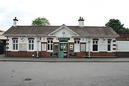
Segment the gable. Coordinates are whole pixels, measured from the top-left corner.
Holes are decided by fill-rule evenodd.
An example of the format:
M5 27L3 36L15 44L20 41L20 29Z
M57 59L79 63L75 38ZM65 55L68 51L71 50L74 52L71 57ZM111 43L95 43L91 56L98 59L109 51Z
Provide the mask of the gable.
M49 34L49 36L63 37L69 37L76 36L80 36L78 34L67 27L68 26L63 25L57 29Z

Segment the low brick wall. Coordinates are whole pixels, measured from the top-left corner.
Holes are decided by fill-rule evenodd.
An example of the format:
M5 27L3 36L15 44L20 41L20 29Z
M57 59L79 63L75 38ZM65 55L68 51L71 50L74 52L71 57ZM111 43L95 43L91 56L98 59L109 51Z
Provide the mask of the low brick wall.
M87 52L75 52L76 54L76 56L69 56L69 58L85 58L87 56Z
M95 56L100 57L98 56L103 57L109 57L116 56L116 53L114 52L91 52L91 57L97 57Z
M31 57L36 55L36 52L32 52L20 51L21 52L17 51L13 52L8 51L7 53L6 51L6 56L13 56L24 57L22 56L27 57Z
M14 57L12 56L23 57L30 57L38 55L37 54L37 52L36 51L32 52L20 51L16 52L12 52L8 51L7 53L6 51L6 56L10 56ZM125 54L120 53L116 53L118 54L111 52L91 52L90 55L92 57L112 57L118 55L120 56ZM70 58L83 58L88 57L88 52L75 52L74 54L76 55L70 56L68 57ZM53 55L53 53L49 52L39 52L39 57L45 57L56 58L59 56L57 55ZM126 56L129 56L129 52L128 55Z
M36 51L31 52L23 51L14 51L16 52L12 51L14 52L9 51L7 53L6 51L6 56L15 57L36 57L37 53ZM38 52L39 57L45 57L56 58L58 56L51 56L51 52Z

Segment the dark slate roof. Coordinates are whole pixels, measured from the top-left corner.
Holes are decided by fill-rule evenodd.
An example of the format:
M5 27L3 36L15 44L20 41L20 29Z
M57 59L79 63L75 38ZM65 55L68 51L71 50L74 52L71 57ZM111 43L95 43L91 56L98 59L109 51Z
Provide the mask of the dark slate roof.
M30 36L29 35L33 36L34 35L38 35L47 36L47 35L60 27L62 26L13 26L7 30L4 34L6 36L15 36L13 35L18 36L22 36L26 35ZM76 26L65 26L67 27L81 36L86 37L117 37L118 35L112 28L106 27L90 26L82 26L84 27Z

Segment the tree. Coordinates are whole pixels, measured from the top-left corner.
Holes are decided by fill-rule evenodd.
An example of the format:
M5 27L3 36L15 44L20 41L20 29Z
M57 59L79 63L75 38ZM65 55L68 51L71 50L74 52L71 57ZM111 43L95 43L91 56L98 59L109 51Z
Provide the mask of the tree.
M36 17L36 19L32 21L32 25L35 26L46 26L50 25L49 21L45 18L38 17L37 19Z
M105 26L113 28L117 33L124 33L125 32L125 28L123 23L122 25L121 22L117 19L110 19L109 22L106 23Z

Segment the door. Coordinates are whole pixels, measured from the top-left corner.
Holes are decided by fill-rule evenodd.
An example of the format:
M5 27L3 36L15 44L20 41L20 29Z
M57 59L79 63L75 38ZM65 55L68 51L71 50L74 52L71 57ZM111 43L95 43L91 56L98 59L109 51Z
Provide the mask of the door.
M59 57L62 58L67 57L67 43L60 43L60 48Z
M0 54L3 54L5 51L6 41L4 40L0 40Z

